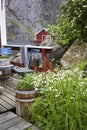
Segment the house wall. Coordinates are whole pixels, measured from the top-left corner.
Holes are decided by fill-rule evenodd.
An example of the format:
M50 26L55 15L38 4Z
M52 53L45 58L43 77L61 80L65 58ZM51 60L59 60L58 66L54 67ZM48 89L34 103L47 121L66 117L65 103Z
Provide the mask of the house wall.
M44 41L45 40L45 36L49 34L44 30L41 31L41 32L36 35L36 40L40 42L40 43Z

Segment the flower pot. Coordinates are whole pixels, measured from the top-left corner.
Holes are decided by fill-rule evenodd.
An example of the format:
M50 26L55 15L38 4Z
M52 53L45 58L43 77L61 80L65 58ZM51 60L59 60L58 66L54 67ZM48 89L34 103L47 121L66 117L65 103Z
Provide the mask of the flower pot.
M18 90L17 88L16 93L16 112L19 116L24 117L26 117L27 113L26 111L26 107L29 107L27 108L31 107L31 106L35 99L35 92L37 92L33 89L34 90Z

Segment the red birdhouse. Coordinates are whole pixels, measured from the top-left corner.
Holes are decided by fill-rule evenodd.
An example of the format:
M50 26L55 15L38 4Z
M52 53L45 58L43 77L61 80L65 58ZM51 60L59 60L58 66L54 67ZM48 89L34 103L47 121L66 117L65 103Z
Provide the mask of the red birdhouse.
M45 39L46 36L49 35L47 31L44 29L36 35L36 40L38 43L42 43Z

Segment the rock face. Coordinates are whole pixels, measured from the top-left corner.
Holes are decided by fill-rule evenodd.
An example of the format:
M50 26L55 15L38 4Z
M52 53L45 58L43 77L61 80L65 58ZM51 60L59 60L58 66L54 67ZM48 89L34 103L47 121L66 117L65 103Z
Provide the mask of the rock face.
M87 43L73 43L66 53L64 54L61 60L61 63L63 66L67 66L66 67L71 65L76 64L82 61L87 60Z
M29 34L27 34L25 30L26 30L32 33L33 32L35 34L39 31L44 27L44 25L46 26L48 24L55 24L57 21L57 17L60 13L60 7L61 3L62 3L66 0L11 0L10 2L9 11L7 7L7 11L8 17L11 17L9 18L14 20L12 21L8 19L7 20L7 24L8 38L10 39L14 38L12 39L16 39L27 40L29 38ZM20 24L20 27L17 25ZM23 27L21 25L22 23ZM16 22L15 20L16 18Z
M51 62L52 60L54 64L55 62L54 66L56 64L60 65L60 61L63 55L67 50L67 49L60 46L57 46L52 52L49 58L50 58Z

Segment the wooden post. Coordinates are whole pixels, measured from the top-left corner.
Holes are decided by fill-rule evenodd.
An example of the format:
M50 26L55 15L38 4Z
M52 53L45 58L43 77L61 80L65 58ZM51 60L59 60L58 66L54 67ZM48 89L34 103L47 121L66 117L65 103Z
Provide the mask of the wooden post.
M6 21L5 8L5 0L0 0L0 25L1 39L1 46L6 45L7 45L7 41L6 30Z
M46 53L46 49L41 50L42 52L43 64L43 71L45 72L49 70L52 70L50 71L54 72L54 69L49 60Z
M0 33L0 49L1 47L1 31Z

